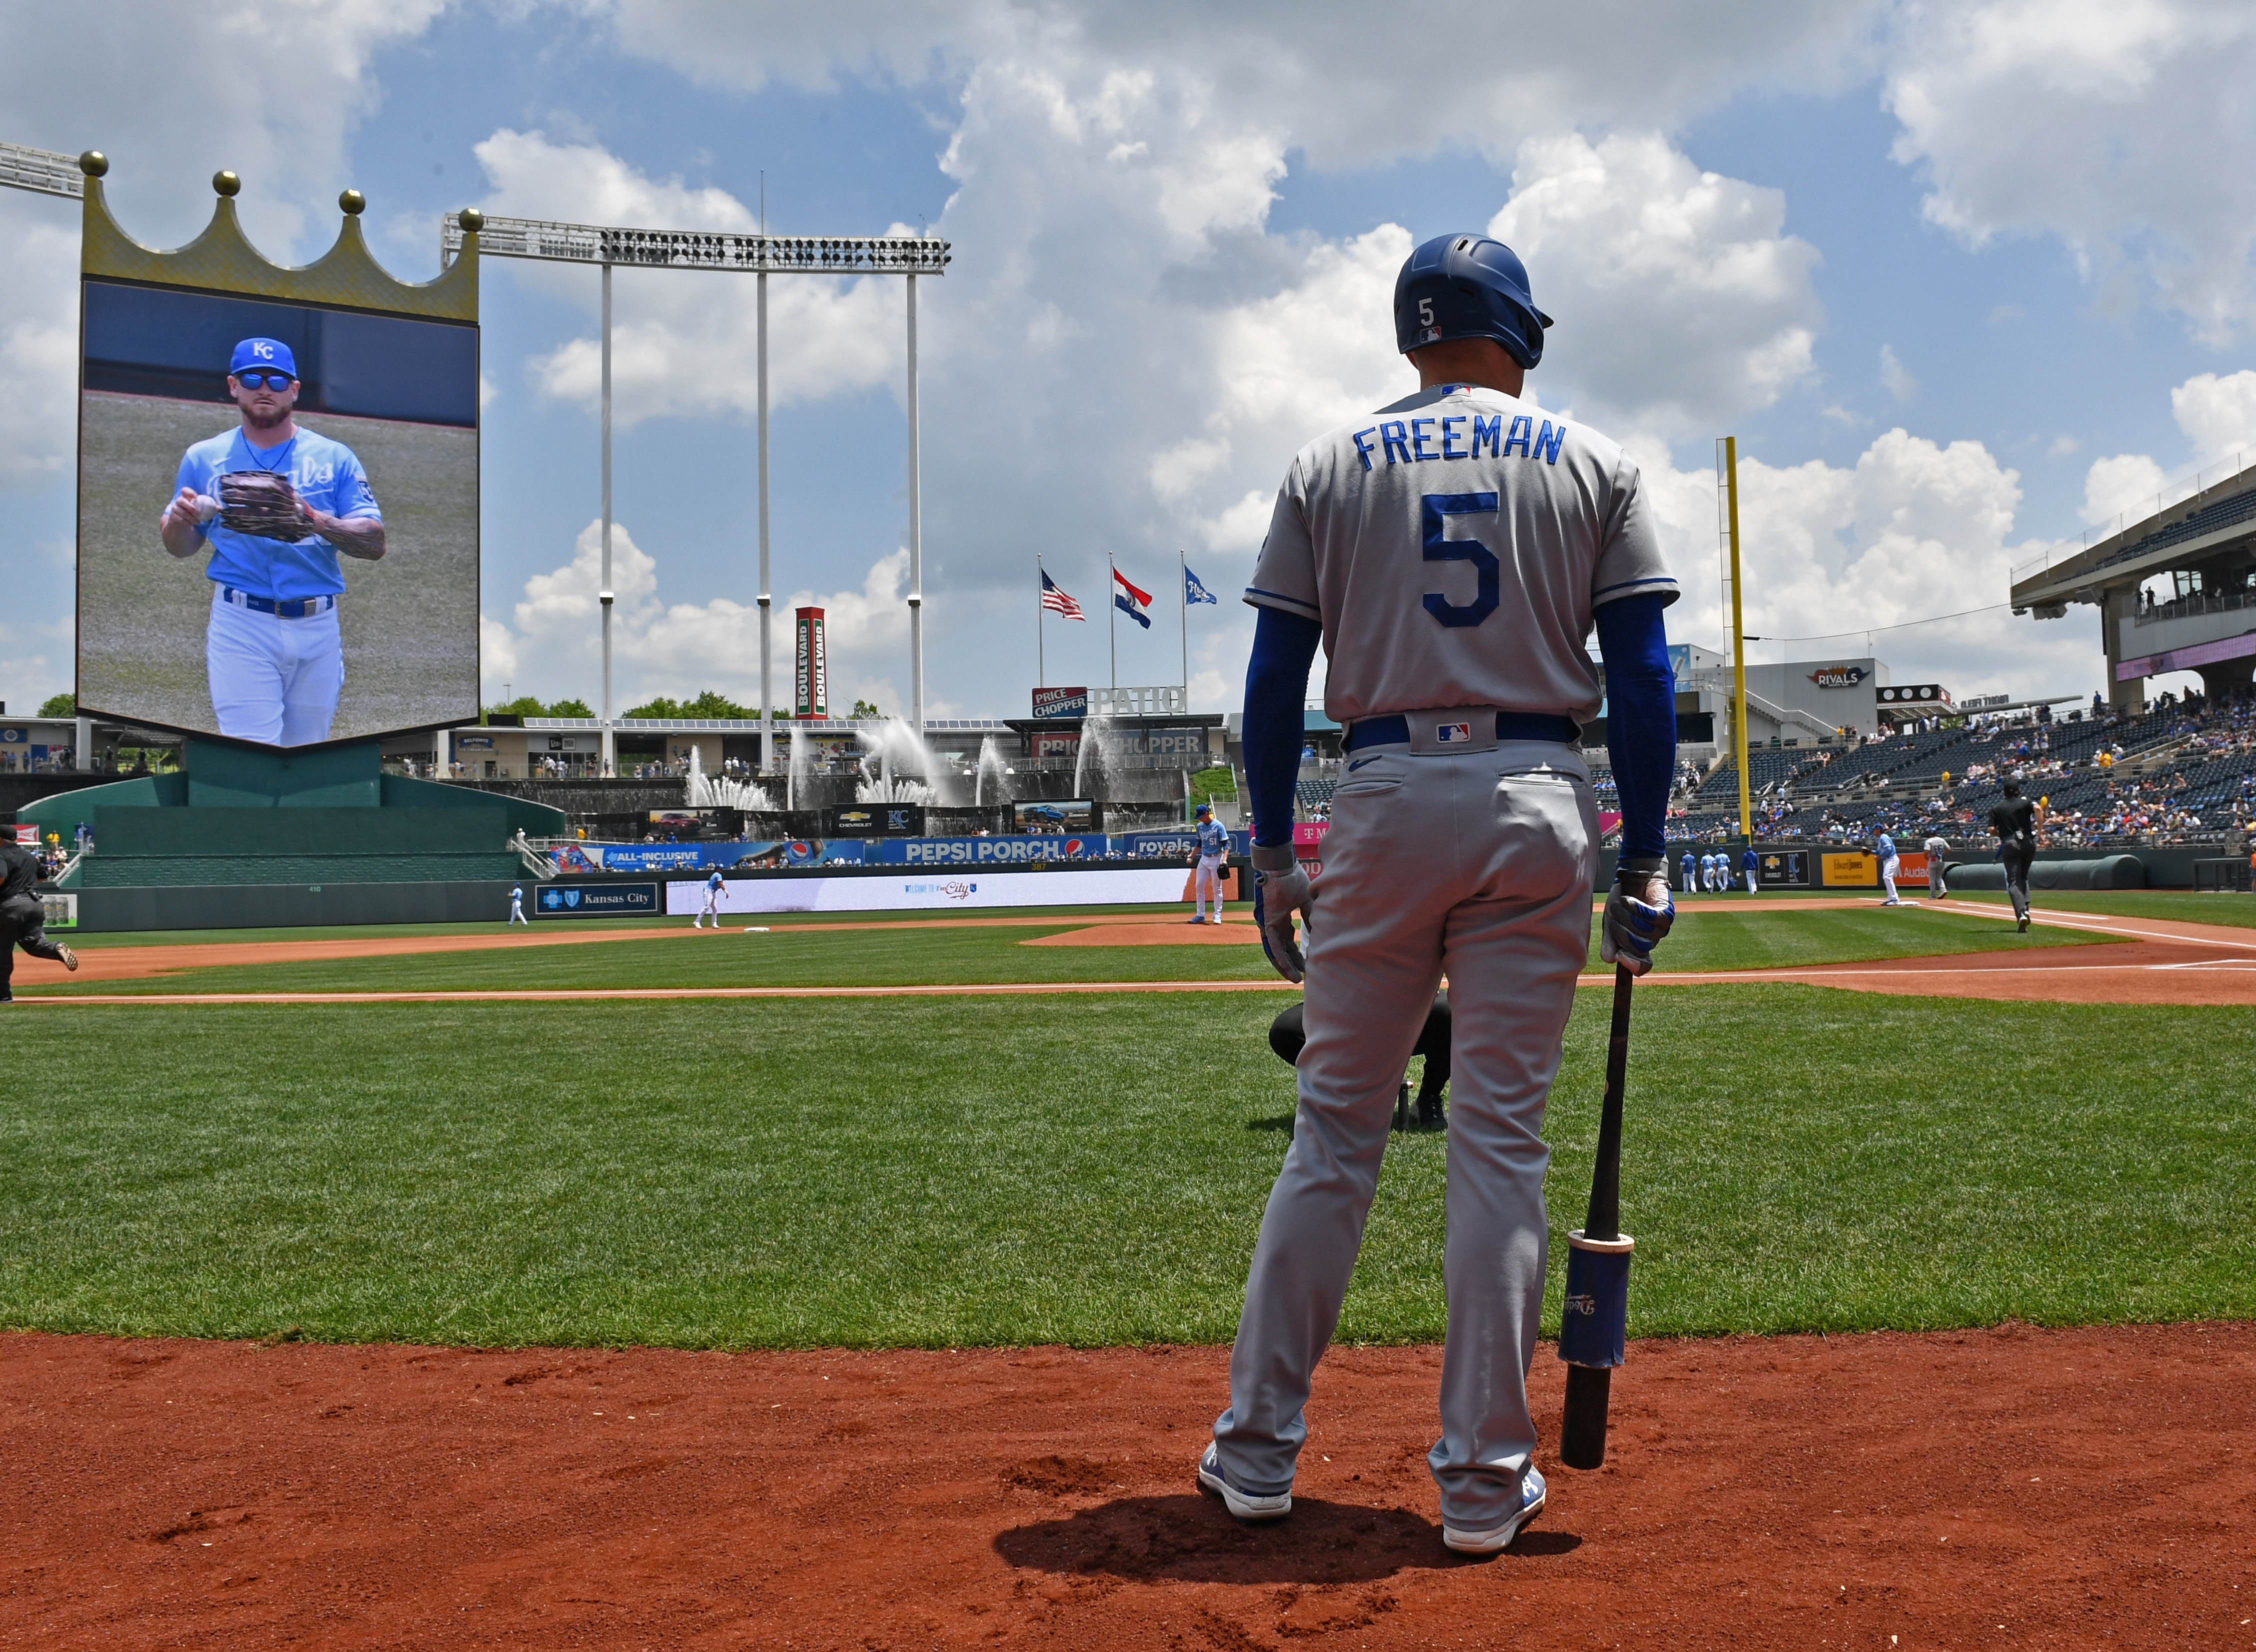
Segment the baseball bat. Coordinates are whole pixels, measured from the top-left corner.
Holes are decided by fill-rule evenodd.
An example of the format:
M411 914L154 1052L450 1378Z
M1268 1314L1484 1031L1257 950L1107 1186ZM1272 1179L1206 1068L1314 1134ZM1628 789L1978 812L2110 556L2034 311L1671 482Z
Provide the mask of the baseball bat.
M1626 1323L1626 1282L1633 1241L1619 1232L1619 1164L1633 976L1618 964L1615 979L1605 1085L1590 1197L1584 1227L1569 1233L1569 1267L1559 1352L1568 1368L1560 1460L1575 1469L1595 1470L1603 1465L1606 1440L1611 1369L1624 1360Z

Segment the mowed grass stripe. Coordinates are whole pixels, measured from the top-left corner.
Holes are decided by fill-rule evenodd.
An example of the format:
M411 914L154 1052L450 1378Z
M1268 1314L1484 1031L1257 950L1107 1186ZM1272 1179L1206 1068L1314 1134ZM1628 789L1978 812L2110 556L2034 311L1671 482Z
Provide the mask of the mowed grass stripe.
M386 1006L216 1009L155 1005L12 1018L14 1084L0 1102L0 1324L65 1331L457 1343L793 1346L1227 1341L1263 1203L1287 1141L1293 1079L1263 1040L1286 992L1210 998L927 999L854 1004ZM1639 1236L1632 1324L1643 1335L2256 1316L2256 1236L2245 1077L2226 1055L2256 1034L2256 1011L1924 1001L1781 985L1647 990L1639 997L1625 1168L1624 1223ZM1340 1332L1347 1339L1416 1342L1442 1335L1442 1137L1394 1140ZM1550 1122L1554 1239L1581 1220L1603 1069L1604 997L1583 994Z
M765 933L747 934L734 923L721 933L556 946L340 958L194 969L144 979L25 988L25 992L111 993L546 990L760 986L861 986L1195 980L1258 982L1275 978L1244 920L1242 945L1027 946L1028 940L1089 927L1084 921L1063 918L1040 926L913 928L876 929L793 928L781 918ZM1751 899L1745 907L1705 907L1681 921L1657 955L1664 971L1731 971L2086 944L2107 936L2043 927L2019 935L2010 927L1908 908L1802 909ZM1594 921L1589 968L1599 970Z

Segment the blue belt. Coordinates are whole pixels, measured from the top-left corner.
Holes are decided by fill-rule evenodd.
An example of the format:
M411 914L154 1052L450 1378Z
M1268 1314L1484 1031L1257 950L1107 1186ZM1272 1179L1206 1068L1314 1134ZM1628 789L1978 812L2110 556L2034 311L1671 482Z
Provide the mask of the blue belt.
M1571 745L1580 743L1580 728L1574 719L1566 716L1501 711L1496 715L1496 737L1498 740L1534 740ZM1356 721L1349 732L1345 749L1351 753L1371 745L1408 743L1410 733L1406 717L1399 715Z
M222 601L251 611L288 618L309 618L334 609L336 600L334 595L297 599L271 599L251 595L229 587L222 586Z

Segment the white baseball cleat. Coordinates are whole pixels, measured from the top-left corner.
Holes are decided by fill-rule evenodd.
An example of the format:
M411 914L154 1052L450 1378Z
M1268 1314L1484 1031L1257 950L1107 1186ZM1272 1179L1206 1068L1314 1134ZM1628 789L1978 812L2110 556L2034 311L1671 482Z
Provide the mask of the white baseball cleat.
M1449 1549L1462 1553L1487 1554L1501 1551L1511 1544L1523 1528L1542 1511L1546 1502L1547 1486L1540 1472L1531 1465L1526 1470L1521 1483L1521 1506L1517 1514L1498 1527L1479 1532L1443 1525L1443 1542Z
M1290 1493L1270 1495L1247 1493L1230 1486L1219 1460L1216 1447L1209 1441L1199 1464L1196 1480L1201 1488L1221 1497L1229 1513L1242 1522L1257 1523L1280 1520L1290 1513L1292 1500Z

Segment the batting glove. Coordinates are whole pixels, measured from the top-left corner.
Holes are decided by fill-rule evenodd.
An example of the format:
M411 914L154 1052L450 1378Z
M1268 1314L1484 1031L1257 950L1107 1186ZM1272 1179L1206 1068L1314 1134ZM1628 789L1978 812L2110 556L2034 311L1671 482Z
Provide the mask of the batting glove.
M1652 968L1651 950L1671 931L1674 914L1665 860L1656 858L1624 860L1618 869L1616 883L1606 900L1601 930L1600 952L1601 960L1627 969L1632 977L1641 977Z
M1301 914L1304 930L1311 907L1309 879L1299 864L1291 844L1252 847L1251 862L1256 874L1254 914L1265 955L1283 978L1298 985L1305 979L1305 960L1294 936L1294 914Z

